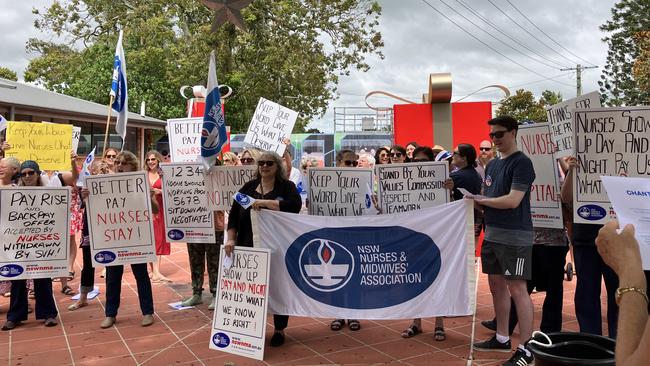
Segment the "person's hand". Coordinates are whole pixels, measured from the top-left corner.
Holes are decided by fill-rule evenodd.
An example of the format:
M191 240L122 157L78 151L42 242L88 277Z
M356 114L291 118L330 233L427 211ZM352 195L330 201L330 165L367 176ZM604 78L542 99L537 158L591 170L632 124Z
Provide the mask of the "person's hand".
M235 242L233 239L229 239L225 245L224 246L225 253L228 257L229 256L233 253L235 244Z
M11 145L5 141L3 141L0 147L1 150L4 151L11 149Z
M444 183L444 188L448 190L453 190L454 186L454 183L452 179L451 178L447 178Z
M87 199L89 196L89 190L86 188L82 188L81 190L81 194L83 199Z
M152 190L154 194L154 195L158 195L162 194L162 190L161 189L153 188Z
M261 200L255 200L252 204L252 206L251 206L253 210L259 211L263 208L266 208L266 201L268 200L263 200L259 199Z
M286 145L290 145L291 144L291 140L287 137L283 137L281 141L282 143Z
M569 171L575 169L575 168L577 165L577 161L576 157L572 156L569 156L564 158L564 162L567 164Z
M634 235L635 231L634 225L627 224L620 234L616 231L619 227L618 221L610 221L601 228L595 241L598 251L605 263L611 267L621 278L625 272L632 271L642 271L642 266L640 252L638 243Z
M71 160L75 161L74 160L79 156L75 153L77 152L71 151Z

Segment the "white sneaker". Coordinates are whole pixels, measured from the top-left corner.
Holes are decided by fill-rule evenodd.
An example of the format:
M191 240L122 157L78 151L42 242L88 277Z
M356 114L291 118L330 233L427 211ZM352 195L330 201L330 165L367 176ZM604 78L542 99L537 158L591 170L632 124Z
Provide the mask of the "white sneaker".
M211 302L208 307L208 310L214 310L216 306L216 296L213 296L213 298Z

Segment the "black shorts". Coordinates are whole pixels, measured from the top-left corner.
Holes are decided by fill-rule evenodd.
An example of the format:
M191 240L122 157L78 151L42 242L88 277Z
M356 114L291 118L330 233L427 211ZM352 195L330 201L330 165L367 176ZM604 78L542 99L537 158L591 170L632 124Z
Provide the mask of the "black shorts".
M497 275L502 275L507 279L518 280L530 280L532 273L532 246L517 246L500 244L484 240L481 250L482 273Z

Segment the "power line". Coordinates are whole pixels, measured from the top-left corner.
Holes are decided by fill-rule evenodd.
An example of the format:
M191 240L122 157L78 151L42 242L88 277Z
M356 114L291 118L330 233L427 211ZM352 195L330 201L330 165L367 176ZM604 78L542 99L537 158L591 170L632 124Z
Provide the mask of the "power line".
M517 39L510 35L505 31L497 26L492 22L477 11L471 7L461 0L454 0L457 2L468 10L480 19L498 32L502 34L520 46L540 57L562 68L566 67L566 66L553 59L542 54L529 47L525 44L521 42Z
M573 52L566 48L561 44L556 41L545 32L541 29L529 18L513 4L510 0L506 0L511 6L529 22L538 30L548 38L554 43L575 57L587 63L592 66L596 66L596 65L573 53Z
M513 89L521 87L546 81L558 78L565 76L569 76L575 74L575 72L567 72L569 73L565 73L549 77L520 84L508 86L505 86L509 89ZM491 91L486 91L455 96L455 97L459 98L463 98L468 96L471 95L479 95L488 94L494 92L493 90L489 90Z
M507 56L480 39L464 28L432 5L426 0L421 0L426 4L434 10L459 28L464 32L494 52L500 55L506 59L528 71L532 73L541 77L545 78L548 77L536 71L531 69ZM574 86L552 80L560 84L573 87Z

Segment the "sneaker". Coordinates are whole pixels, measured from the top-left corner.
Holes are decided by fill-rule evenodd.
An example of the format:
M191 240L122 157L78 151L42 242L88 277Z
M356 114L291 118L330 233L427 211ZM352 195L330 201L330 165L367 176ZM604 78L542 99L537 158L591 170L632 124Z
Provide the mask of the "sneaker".
M113 326L116 321L116 318L114 317L107 317L101 322L100 327L103 329L109 328Z
M283 333L281 332L275 332L272 337L270 341L270 346L273 347L278 347L284 344L285 340L285 337Z
M502 352L511 352L511 343L509 339L506 343L497 342L496 335L488 340L481 342L474 343L473 346L474 350L479 351Z
M144 315L141 324L144 328L145 327L152 325L154 323L154 319L152 314L146 314L148 315Z
M182 306L195 306L201 304L202 304L202 302L201 295L195 294L191 296L191 297L184 300L181 303Z
M216 296L213 296L212 300L208 307L208 310L214 310L216 306Z
M481 325L488 329L492 331L496 331L497 325L496 326L496 322L493 318L492 320L487 320L481 321Z
M5 324L3 325L1 329L4 331L12 330L18 326L22 325L22 322L20 321L16 321L16 322L8 320L7 320Z
M534 361L534 355L527 356L525 351L521 348L517 348L515 352L510 359L503 364L503 366L523 366L532 365Z

